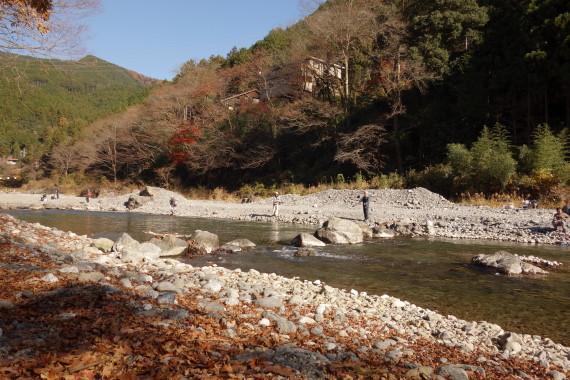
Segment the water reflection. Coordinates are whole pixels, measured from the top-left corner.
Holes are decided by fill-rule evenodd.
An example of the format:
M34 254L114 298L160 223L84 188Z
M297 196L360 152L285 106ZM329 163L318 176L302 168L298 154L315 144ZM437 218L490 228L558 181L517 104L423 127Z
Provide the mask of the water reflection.
M150 215L123 213L94 213L47 210L42 211L14 210L7 212L24 220L92 236L104 236L115 239L124 231L140 241L148 240L149 236L146 232L190 234L198 228L218 234L222 243L244 236L256 243L258 248L249 252L219 257L180 258L196 266L214 263L230 268L254 269L264 272L310 280L320 279L330 285L348 290L355 289L373 294L388 294L407 300L420 306L469 320L488 320L510 330L547 336L566 345L570 345L570 279L568 254L570 247L527 245L503 242L423 239L400 239L382 240L351 246L328 246L318 250L315 257L294 257L294 250L286 245L298 232L313 232L316 227L306 227L277 222L261 223L189 218L164 215ZM521 255L532 255L563 262L563 268L554 270L547 276L520 278L489 275L470 266L471 258L480 253L492 253L498 250L504 250Z
M278 243L280 240L280 228L279 230L280 225L279 222L272 222L271 225L271 230L270 241L273 243Z

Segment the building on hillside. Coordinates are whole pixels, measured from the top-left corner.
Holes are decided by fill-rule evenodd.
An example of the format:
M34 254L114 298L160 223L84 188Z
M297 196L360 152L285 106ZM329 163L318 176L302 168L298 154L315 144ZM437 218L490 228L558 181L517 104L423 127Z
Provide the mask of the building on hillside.
M261 89L261 99L276 97L294 97L296 92L301 91L310 93L317 97L336 97L340 96L342 86L344 67L337 64L332 64L315 57L309 57L300 62L274 68L266 77L262 78Z
M230 110L235 110L242 106L250 105L259 103L260 99L260 93L258 90L254 89L248 91L225 98L221 100L221 103Z
M16 165L17 164L19 160L16 158L7 158L6 160L7 164L14 165Z
M260 73L259 84L260 90L254 89L222 99L221 103L230 110L234 111L241 107L257 103L272 98L280 97L293 98L300 95L301 92L310 92L314 97L325 98L331 98L340 96L342 87L344 67L337 64L331 64L321 59L312 57L303 60L299 63L292 63L272 68L266 76Z
M303 88L304 90L312 93L317 92L324 87L326 87L333 91L336 97L340 95L340 89L342 81L344 68L337 64L332 64L320 59L313 57L309 57L302 66L303 78Z

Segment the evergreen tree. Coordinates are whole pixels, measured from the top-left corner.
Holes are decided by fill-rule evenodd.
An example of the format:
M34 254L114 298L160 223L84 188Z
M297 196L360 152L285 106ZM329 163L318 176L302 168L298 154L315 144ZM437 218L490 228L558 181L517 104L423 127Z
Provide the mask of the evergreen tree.
M479 138L473 145L471 149L472 159L473 157L472 174L473 187L477 190L485 192L502 191L516 173L516 162L512 156L508 135L505 127L497 123L493 128L484 127Z

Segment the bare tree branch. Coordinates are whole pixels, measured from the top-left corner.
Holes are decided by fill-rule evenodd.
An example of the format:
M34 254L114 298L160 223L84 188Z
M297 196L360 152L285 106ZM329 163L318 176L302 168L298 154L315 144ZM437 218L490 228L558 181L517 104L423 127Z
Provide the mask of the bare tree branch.
M342 163L347 162L351 163L361 170L370 173L378 172L383 166L385 156L381 154L380 146L386 142L385 136L386 134L384 127L379 125L370 124L359 127L355 132L342 134L340 138L337 152L334 159Z
M71 58L79 56L82 52L81 45L81 37L85 30L85 26L79 21L97 10L99 6L99 0L0 0L0 52L30 55L38 57L59 58Z

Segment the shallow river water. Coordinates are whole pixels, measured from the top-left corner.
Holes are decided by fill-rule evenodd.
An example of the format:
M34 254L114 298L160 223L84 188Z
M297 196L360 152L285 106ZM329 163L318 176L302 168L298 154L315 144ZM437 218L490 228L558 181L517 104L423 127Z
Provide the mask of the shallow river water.
M347 246L329 246L317 250L317 255L312 257L295 257L288 243L298 232L312 232L317 228L283 223L261 223L124 213L93 213L74 211L48 210L37 211L23 210L11 210L6 212L20 219L92 237L108 237L114 240L125 231L139 241L145 241L151 237L144 232L191 234L196 228L218 234L222 243L239 237L248 238L258 245L255 250L233 255L179 259L195 266L215 264L229 268L254 269L259 271L310 280L319 279L334 287L364 291L370 294L387 294L446 315L451 314L466 320L484 320L501 325L505 329L522 333L537 334L570 346L570 247L463 240L412 239L408 238L369 241L359 245ZM564 263L561 268L551 270L547 276L529 277L506 277L484 273L469 265L472 257L480 253L492 253L498 250L504 250L521 255L532 255Z

